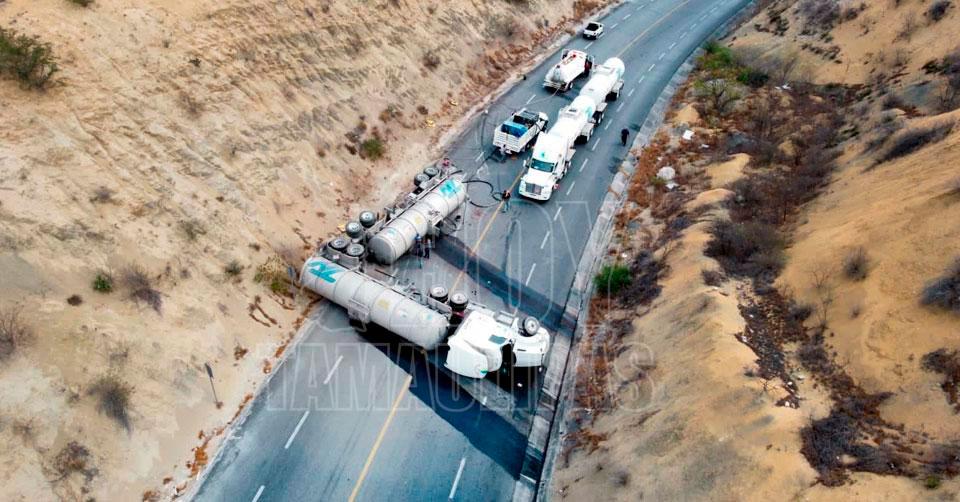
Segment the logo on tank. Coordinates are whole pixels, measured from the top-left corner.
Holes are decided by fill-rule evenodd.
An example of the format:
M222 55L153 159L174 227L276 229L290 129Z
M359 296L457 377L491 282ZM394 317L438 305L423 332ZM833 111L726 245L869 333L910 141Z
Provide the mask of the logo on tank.
M442 195L448 198L455 197L460 190L460 183L457 181L452 179L447 181L441 185L439 190Z
M318 262L308 267L308 271L320 279L329 283L333 283L337 280L334 275L344 271L344 269L335 265L323 262Z

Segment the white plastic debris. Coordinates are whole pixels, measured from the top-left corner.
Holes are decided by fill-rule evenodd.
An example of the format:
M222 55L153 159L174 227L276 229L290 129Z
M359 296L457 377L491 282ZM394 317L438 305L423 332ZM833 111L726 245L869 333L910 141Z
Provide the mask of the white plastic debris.
M690 141L694 136L694 131L688 129L687 128L682 135L682 139L686 141Z
M666 166L662 168L657 172L657 177L666 181L672 181L676 175L676 171L670 166Z

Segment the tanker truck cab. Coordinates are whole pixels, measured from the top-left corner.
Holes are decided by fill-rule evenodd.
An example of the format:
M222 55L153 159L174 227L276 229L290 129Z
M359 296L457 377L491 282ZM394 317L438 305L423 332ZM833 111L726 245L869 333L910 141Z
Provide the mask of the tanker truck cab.
M535 319L528 318L523 321L505 314L494 315L486 309L471 311L457 330L448 340L449 350L444 365L454 373L473 378L481 378L507 365L515 367L536 367L542 365L549 347L549 334Z
M545 201L551 197L554 187L564 176L568 168L574 152L573 148L568 148L563 139L549 134L544 134L538 138L531 158L524 163L527 169L519 184L519 191L520 195L531 199Z

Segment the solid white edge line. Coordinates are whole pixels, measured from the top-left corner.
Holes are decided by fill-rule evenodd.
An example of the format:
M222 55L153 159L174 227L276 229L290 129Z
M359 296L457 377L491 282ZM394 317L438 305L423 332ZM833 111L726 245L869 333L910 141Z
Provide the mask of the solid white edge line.
M553 221L556 221L558 218L562 210L563 206L559 206L557 210L554 217L553 216Z
M309 414L309 410L306 410L297 424L295 428L288 439L284 447L285 450L289 448L305 421Z
M586 158L581 165L578 172L582 172L584 169L589 160L589 158Z
M571 192L575 185L576 181L574 180L570 185L568 189L565 194L565 195L569 196ZM542 250L542 247L541 248Z
M551 232L548 230L549 231L545 234L540 246L541 251L544 248L549 236L550 236Z
M252 502L257 502L261 496L266 486L262 485L261 484L253 499L252 498Z
M454 497L460 480L465 466L466 457L462 457L459 466L454 482L451 488L450 495L449 493L448 499L452 500Z
M328 384L334 373L343 359L343 355L340 355L324 380L323 384L326 385Z
M528 286L537 265L537 263L534 263L530 270L526 279L524 283L525 286Z

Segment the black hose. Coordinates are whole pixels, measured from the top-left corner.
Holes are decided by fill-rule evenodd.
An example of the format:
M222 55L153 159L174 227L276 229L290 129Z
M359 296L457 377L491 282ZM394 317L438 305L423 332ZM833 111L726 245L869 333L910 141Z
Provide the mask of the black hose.
M488 186L490 191L489 196L496 202L484 205L475 203L472 199L467 201L472 205L481 209L493 207L499 204L502 199L502 194L496 190L492 183L485 180L476 179L462 181L464 184L475 183L480 183Z

